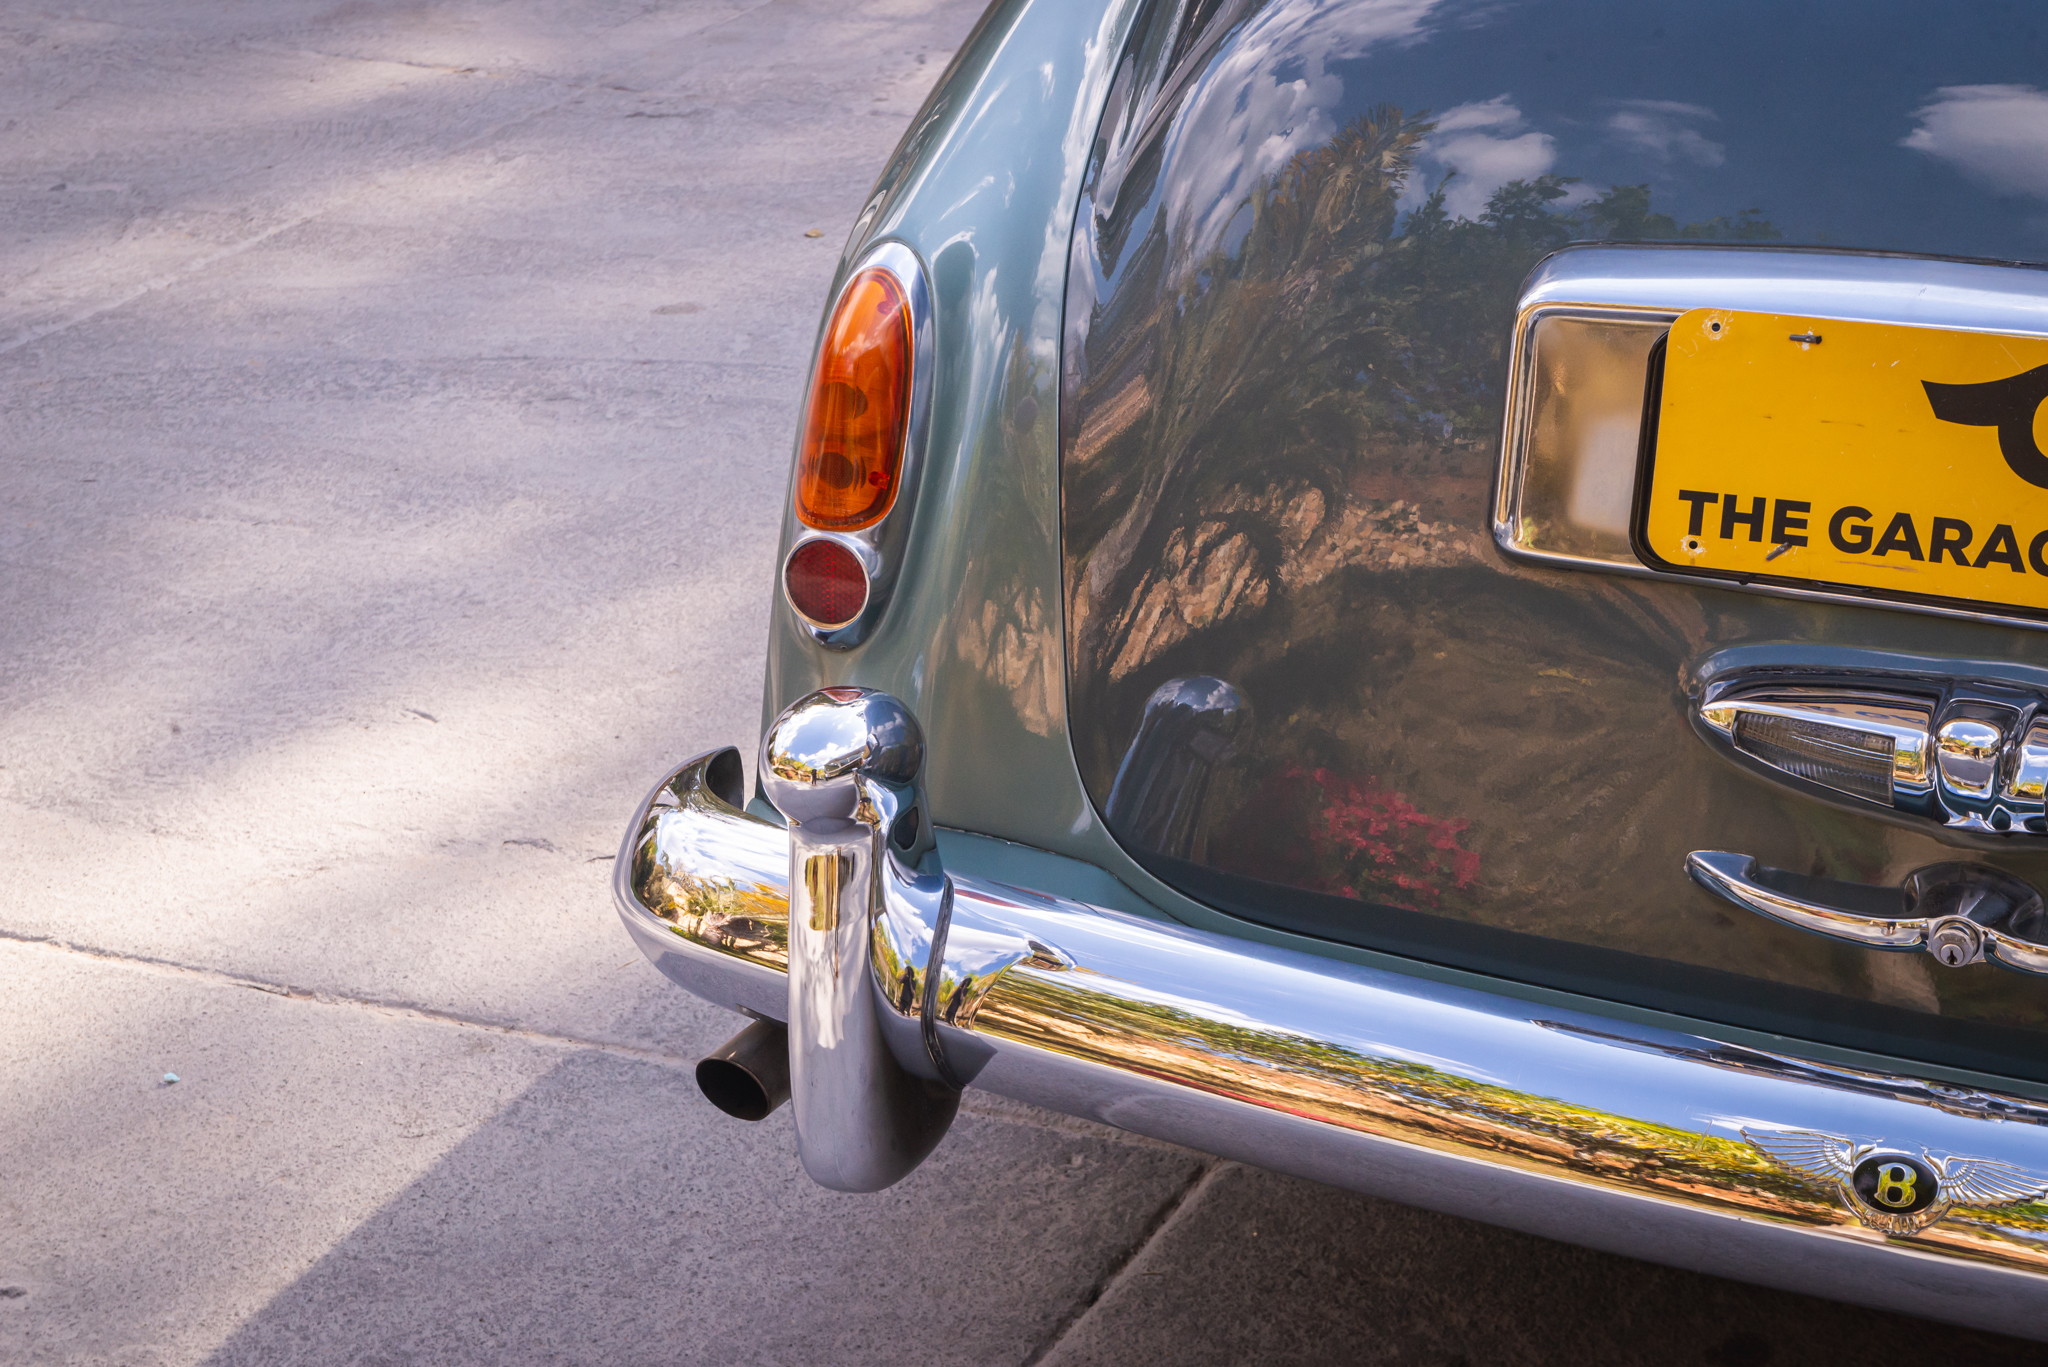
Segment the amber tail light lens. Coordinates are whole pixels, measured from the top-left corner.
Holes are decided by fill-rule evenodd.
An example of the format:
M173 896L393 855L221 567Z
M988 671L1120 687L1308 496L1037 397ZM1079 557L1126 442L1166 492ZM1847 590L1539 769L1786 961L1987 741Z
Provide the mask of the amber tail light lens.
M823 530L854 531L874 525L887 514L897 494L909 405L913 354L910 311L901 286L890 272L873 267L860 273L845 291L827 329L808 405L796 479L796 511L803 524Z
M869 580L857 557L847 548L828 538L803 542L792 551L784 567L785 588L792 606L807 619L821 627L836 628L854 621L865 606L869 591Z

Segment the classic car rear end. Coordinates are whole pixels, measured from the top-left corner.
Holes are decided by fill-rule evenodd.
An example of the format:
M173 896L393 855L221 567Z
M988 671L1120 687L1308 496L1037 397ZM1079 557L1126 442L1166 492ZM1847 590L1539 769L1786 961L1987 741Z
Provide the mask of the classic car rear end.
M626 926L664 973L758 1022L699 1072L709 1095L751 1117L792 1096L803 1163L826 1185L869 1191L899 1179L939 1142L967 1085L1278 1169L1623 1253L2015 1333L2048 1336L2048 649L2048 274L2048 107L2039 28L1992 7L1455 6L1418 0L1220 0L1061 6L997 3L922 111L849 237L799 441L768 665L761 769L750 801L736 751L709 751L668 777L630 824L616 885Z

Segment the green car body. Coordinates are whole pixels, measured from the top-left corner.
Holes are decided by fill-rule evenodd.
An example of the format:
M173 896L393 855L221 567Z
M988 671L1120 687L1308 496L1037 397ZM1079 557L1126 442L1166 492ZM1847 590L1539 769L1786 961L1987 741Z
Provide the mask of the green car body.
M1695 262L1734 275L1761 261L1743 299L1924 269L1933 281L2015 280L2007 332L2048 333L2028 189L1991 191L1955 128L2021 128L2047 97L1998 73L2025 69L2039 32L1962 30L1916 55L1918 75L1879 70L1930 11L1890 4L1847 26L1824 5L1765 31L1756 15L1620 5L1464 6L1417 0L996 0L915 119L848 236L825 315L878 251L906 253L927 294L929 397L881 597L854 636L821 631L774 588L757 789L741 795L733 752L693 760L642 806L620 860L620 911L645 951L682 985L761 1020L718 1060L788 1056L807 1168L848 1190L886 1186L930 1149L990 1041L1012 1094L1317 1177L1496 1219L1444 1169L1349 1173L1350 1151L1203 1119L1152 1120L1197 1091L1479 1161L1500 1125L1499 1171L1586 1182L1575 1214L1496 1217L1565 1238L2024 1334L2048 1324L2048 977L1989 964L1941 968L1746 904L1933 868L2048 885L2048 860L2017 826L1965 830L1793 784L1715 739L1705 703L1751 681L1966 678L1995 698L2048 695L2048 638L2037 621L1801 587L1651 574L1636 547L1523 515L1545 493L1522 455L1545 318L1641 328L1630 356L1673 324L1646 295L1576 296L1600 271ZM1231 1010L1139 979L1183 953L1224 984L1236 953L1256 991L1368 1016L1412 982L1419 1021L1439 1003L1671 1064L1656 1086L1712 1090L1721 1075L1923 1107L1950 1146L1730 1110L1679 1126L1617 1102L1566 1104L1550 1062L1486 1067L1359 1052L1306 1024L1240 1033ZM825 1163L817 1031L797 962L842 920L807 859L862 867L877 928L904 906L935 908L923 932L859 952L915 1031L870 1046L903 1097L888 1161ZM1171 850L1144 845L1119 797L1154 711L1190 682L1252 699L1245 750ZM1673 1193L1683 1172L1714 1219L1834 1231L1827 1273L1809 1273L1795 1244L1666 1249L1635 1227L1629 1199ZM818 795L868 762L785 764L802 729L905 726L922 732L922 767L866 768L844 812ZM1185 188L1214 163L1228 172L1208 256L1147 277L1144 252L1176 249L1158 186ZM1615 71L1619 94L1582 100L1581 179L1523 113ZM1844 91L1800 138L1771 132L1803 112L1782 81L1839 47ZM1864 137L1856 81L1926 86L1909 136ZM1299 107L1260 126L1282 153L1198 137L1276 90ZM945 984L948 926L1017 945ZM1379 54L1386 91L1331 104L1329 70ZM1870 1264L1871 1231L1939 1264ZM1117 1057L1179 1042L1202 1057L1170 1066ZM1720 848L1784 870L1751 885ZM1972 1243L1945 1242L1949 1208L1973 1212ZM796 518L794 474L782 553L817 535ZM1752 186L1731 144L1776 168ZM1926 182L1883 200L1901 164ZM1475 182L1452 158L1509 167ZM1703 88L1745 105L1716 115Z
M1579 993L1543 984L1541 973L1478 972L1420 954L1394 954L1228 915L1155 877L1107 829L1081 773L1068 711L1073 668L1064 604L1070 603L1061 510L1060 362L1069 285L1068 251L1119 53L1146 6L993 5L919 113L847 240L834 290L879 242L903 242L926 264L934 297L936 370L929 450L900 582L874 635L851 651L822 647L776 592L763 701L764 729L783 708L818 687L853 683L894 694L922 721L930 749L924 781L948 865L1267 944L1647 1021L1696 1024L1700 1021L1629 1001L1627 992ZM2048 637L1897 613L1844 613L1739 597L1712 631L1713 651L1775 641L1816 667L1886 649L1960 670L2048 668ZM1601 706L1675 718L1673 680L1706 653L1682 645L1611 668L1613 655L1644 650L1644 638L1620 634L1540 660L1512 655L1497 672L1510 687L1517 673L1578 689L1574 712L1529 711L1518 724L1562 726ZM1577 611L1613 585L1562 571L1491 575L1499 621ZM2008 1016L2048 1025L2048 996L2034 982L1992 975ZM1805 1038L1804 1050L1848 1064L1879 1067L1915 1050ZM1971 1069L1920 1056L1917 1069L1965 1085L2014 1085L2013 1070ZM1687 736L1674 746L1703 771L1698 790L1750 791ZM1717 1035L1763 1046L1800 1031L1775 1020L1763 1029L1718 1020ZM1665 845L1695 837L1687 809L1664 806ZM2024 875L2048 871L2048 857L2007 854L2003 862ZM1656 865L1682 894L1681 853ZM1498 445L1491 432L1477 446L1489 477ZM1483 532L1483 495L1459 520ZM1560 862L1549 893L1579 877ZM785 550L800 530L792 511L784 525ZM1868 830L1841 835L1841 846L1869 840ZM1592 819L1559 834L1584 840ZM1843 825L1833 813L1815 813L1809 823ZM1542 253L1516 259L1515 277ZM1561 894L1583 897L1588 878ZM1547 819L1537 798L1528 818Z

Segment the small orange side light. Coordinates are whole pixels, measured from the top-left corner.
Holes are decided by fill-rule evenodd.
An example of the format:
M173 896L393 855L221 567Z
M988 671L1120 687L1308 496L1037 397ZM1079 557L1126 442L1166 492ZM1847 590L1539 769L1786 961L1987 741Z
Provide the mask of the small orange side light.
M877 524L893 505L901 467L911 388L912 346L910 310L902 289L890 272L873 267L860 273L846 290L826 330L808 405L796 481L796 512L803 524L823 530L854 531Z

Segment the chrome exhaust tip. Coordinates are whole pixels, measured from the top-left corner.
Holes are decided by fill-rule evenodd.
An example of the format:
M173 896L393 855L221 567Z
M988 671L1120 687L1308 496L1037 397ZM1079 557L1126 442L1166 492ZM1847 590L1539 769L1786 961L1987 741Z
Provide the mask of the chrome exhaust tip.
M789 1036L783 1023L758 1019L698 1063L695 1074L698 1086L707 1100L730 1116L749 1122L762 1120L790 1099Z

